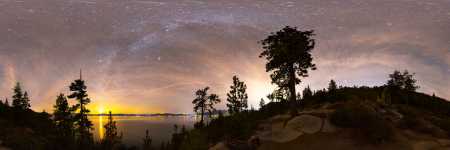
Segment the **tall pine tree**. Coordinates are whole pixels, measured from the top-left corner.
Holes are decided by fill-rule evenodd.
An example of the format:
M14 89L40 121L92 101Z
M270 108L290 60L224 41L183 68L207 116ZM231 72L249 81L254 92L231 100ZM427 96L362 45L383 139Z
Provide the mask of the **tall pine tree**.
M16 85L13 90L14 90L14 93L12 97L13 99L13 107L17 109L26 110L30 108L30 105L28 96L27 92L23 93L22 90L21 86L19 82L17 82Z
M313 94L309 86L309 84L303 91L302 96L303 94L303 99L307 99L313 96Z
M297 113L296 104L296 85L301 82L301 77L308 77L308 71L316 69L311 52L315 46L315 42L313 30L305 31L301 31L294 27L285 26L285 28L270 35L265 39L261 41L264 50L259 57L267 59L266 68L266 72L271 72L272 83L277 84L279 88L287 88L289 91L289 100L291 104L291 110L293 114Z
M76 113L74 117L76 126L75 131L78 139L77 140L80 149L90 149L92 145L93 141L91 132L89 131L91 130L93 125L91 121L88 119L87 115L90 111L86 108L86 105L90 103L86 89L87 89L85 82L82 78L81 71L80 72L80 79L78 79L71 83L70 87L69 87L71 92L73 92L67 97L70 98L74 98L77 102L77 104L72 108L77 111L79 112L77 113Z
M72 136L73 134L73 126L74 126L72 114L73 112L72 108L69 105L67 99L65 95L61 93L57 97L56 102L54 106L54 110L53 114L55 123L59 131L63 136L68 137Z
M28 109L30 108L30 100L28 94L29 93L25 91L23 95L23 99L22 102L23 108Z
M230 90L228 94L227 92L227 98L228 104L226 104L228 108L229 113L231 114L238 113L248 108L248 96L246 92L246 88L247 88L246 84L242 81L241 82L237 76L233 76L233 83L230 87Z
M5 103L4 101L5 106L9 107L10 105L8 99L9 98L5 98Z
M328 88L328 91L332 92L336 90L337 89L337 85L335 81L334 80L330 80Z

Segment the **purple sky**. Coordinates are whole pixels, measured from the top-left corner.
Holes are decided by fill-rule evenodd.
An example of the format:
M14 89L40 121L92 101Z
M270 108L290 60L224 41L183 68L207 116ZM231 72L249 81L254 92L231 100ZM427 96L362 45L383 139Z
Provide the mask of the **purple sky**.
M263 39L271 32L276 31L287 25L294 26L307 30L314 29L316 33L317 47L312 51L318 68L297 87L301 88L309 84L314 89L323 89L331 78L335 79L340 86L364 85L371 86L384 84L389 73L396 69L414 71L420 87L419 92L432 93L450 100L450 0L346 0L324 1L310 0L288 1L236 0L214 0L210 1L182 0L157 1L137 0L118 1L110 0L0 0L0 96L10 97L14 83L19 80L30 94L32 108L39 111L45 109L50 111L58 92L68 93L68 86L72 80L77 78L79 70L82 67L92 101L91 108L95 112L99 109L111 109L118 113L187 112L192 112L192 102L194 90L210 85L212 92L218 93L224 102L233 75L237 75L248 84L249 102L256 107L261 97L265 97L273 88L264 67L265 60L258 58L262 48L257 42Z

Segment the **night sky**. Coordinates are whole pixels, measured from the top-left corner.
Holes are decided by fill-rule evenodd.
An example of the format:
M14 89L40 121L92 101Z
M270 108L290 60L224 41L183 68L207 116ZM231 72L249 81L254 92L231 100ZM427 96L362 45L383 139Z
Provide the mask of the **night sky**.
M326 87L330 79L335 79L339 85L351 86L356 85L376 86L384 84L390 74L396 69L414 71L420 87L419 91L450 99L450 0L444 0L319 0L277 1L247 0L207 0L203 1L189 0L171 1L117 0L0 0L0 93L1 99L12 96L12 89L16 81L20 81L30 94L32 108L37 111L47 110L51 112L56 96L60 92L67 94L70 82L79 77L79 70L83 69L83 77L86 81L92 102L90 107L94 113L102 109L120 113L190 112L195 90L208 86L225 101L225 95L231 83L233 75L237 75L248 84L249 103L257 107L258 100L274 89L264 68L265 60L257 57L262 50L258 41L264 39L269 33L280 29L287 25L295 26L303 30L315 29L317 45L312 54L319 70L313 71L298 87L302 88L309 84L312 89L321 89Z

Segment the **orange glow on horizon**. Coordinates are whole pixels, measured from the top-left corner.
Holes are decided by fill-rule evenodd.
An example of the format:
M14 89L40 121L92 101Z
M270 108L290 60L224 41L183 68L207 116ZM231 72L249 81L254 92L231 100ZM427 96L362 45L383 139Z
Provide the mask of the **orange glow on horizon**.
M135 106L131 106L127 104L113 103L105 103L100 101L96 101L91 103L86 107L90 110L91 110L91 114L108 114L110 110L113 114L133 114L152 113L164 113L165 111L156 107L151 107Z

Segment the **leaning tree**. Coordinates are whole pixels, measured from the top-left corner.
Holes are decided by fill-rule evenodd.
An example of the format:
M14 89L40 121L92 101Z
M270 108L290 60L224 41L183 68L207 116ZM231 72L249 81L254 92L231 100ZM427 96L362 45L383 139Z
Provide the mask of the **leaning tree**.
M316 69L311 52L315 45L315 41L312 37L314 36L313 30L301 31L294 27L287 26L280 30L271 34L265 39L261 41L264 50L259 57L267 59L266 67L266 71L271 73L270 77L271 77L273 83L277 85L281 88L288 88L289 92L289 99L291 103L293 111L295 111L296 91L296 85L301 82L300 77L308 77L308 70L314 70Z
M205 87L205 88L197 90L195 93L196 98L191 102L194 104L194 111L198 113L200 113L201 117L200 124L202 127L204 124L204 116L206 112L208 112L210 116L215 110L214 105L220 102L219 96L216 94L208 94L209 87Z

